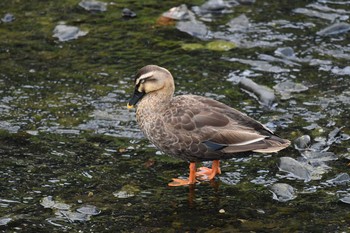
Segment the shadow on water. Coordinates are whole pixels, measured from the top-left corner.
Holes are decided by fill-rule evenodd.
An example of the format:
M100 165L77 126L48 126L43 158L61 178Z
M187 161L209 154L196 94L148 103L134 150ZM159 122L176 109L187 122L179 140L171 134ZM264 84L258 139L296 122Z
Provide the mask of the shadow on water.
M348 31L348 3L337 1L295 1L291 2L247 1L205 1L201 0L185 1L127 1L109 2L91 10L80 6L78 1L30 1L19 0L0 2L0 129L0 232L272 232L349 232L350 178L348 174L350 154L349 106L350 98ZM124 105L132 92L133 76L137 69L147 64L157 64L168 68L174 75L178 94L190 93L207 96L221 101L242 111L264 123L283 137L294 141L293 146L275 155L255 154L222 162L222 173L215 181L202 183L188 187L171 188L166 185L174 177L187 176L188 164L163 155L144 139L136 124L134 113L127 110ZM56 37L56 25L70 26L63 39ZM130 14L122 16L123 8L128 8L138 16ZM172 8L166 15L177 19L158 19L162 14Z

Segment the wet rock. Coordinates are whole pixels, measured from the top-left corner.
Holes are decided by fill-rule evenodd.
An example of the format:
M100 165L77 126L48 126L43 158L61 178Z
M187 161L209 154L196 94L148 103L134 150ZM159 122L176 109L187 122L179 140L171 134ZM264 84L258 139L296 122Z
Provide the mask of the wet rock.
M317 35L322 36L332 36L348 32L350 29L350 24L342 22L340 23L336 23L329 26L317 32Z
M236 47L236 46L237 45L232 42L226 41L217 40L209 42L207 44L203 45L199 43L193 43L183 44L181 45L182 49L190 51L194 50L205 49L216 51L227 51L232 49Z
M320 151L307 150L302 152L302 156L312 163L314 161L323 162L336 160L338 159L336 155L332 152Z
M350 204L350 194L347 195L339 199L341 202L348 204Z
M265 61L258 60L254 60L235 58L222 58L229 61L237 62L236 61L241 63L251 65L251 69L259 71L274 73L280 73L287 72L291 71L289 69L285 69L278 66L271 65L271 64Z
M349 174L345 173L342 173L338 174L335 178L328 180L327 179L327 183L334 185L345 185L349 183L350 182L350 178Z
M205 47L209 50L220 51L227 51L232 49L236 47L236 44L232 42L219 40L214 40L216 41L212 41L208 43L207 43Z
M232 31L244 31L248 29L250 25L249 20L245 14L241 14L241 15L229 21L227 24L229 26L229 30Z
M138 193L140 192L139 188L135 186L130 185L126 185L122 187L121 190L114 192L113 193L114 196L118 198L124 199L125 198L129 198L134 196Z
M296 198L295 192L293 187L288 184L284 183L275 183L270 187L270 191L271 191L273 195L273 199L278 201L281 202L286 202L292 200Z
M264 54L259 54L258 57L261 61L262 60L269 62L278 62L283 63L289 66L301 66L301 65L295 62L291 61L292 60L288 57L286 60L284 56L281 60L281 58L277 58L270 55ZM293 60L297 60L299 61L301 60L293 56Z
M96 206L90 205L87 205L83 206L77 209L77 212L82 213L88 215L97 215L101 213L101 209L100 211Z
M328 5L323 5L323 4L327 4L327 0L321 0L323 1L318 1L319 3L312 3L307 5L308 8L312 8L320 11L327 12L333 12L342 14L346 14L350 13L350 12L343 9L333 8L326 6ZM322 4L318 4L320 3L324 3ZM334 1L333 3L335 3Z
M313 123L307 126L303 127L303 129L310 130L312 130L320 127L317 123Z
M122 11L122 16L126 18L135 18L137 16L136 13L127 8L124 8Z
M188 9L186 4L183 4L177 7L174 7L169 10L168 11L163 13L162 16L167 18L177 20L179 21L184 20L189 20L194 18L193 13Z
M182 44L181 47L183 49L189 51L203 49L205 49L205 46L201 44L197 43L189 43L185 44Z
M80 30L78 27L73 26L69 26L61 24L56 26L53 32L53 37L56 37L60 40L58 41L62 41L62 42L71 40L76 39L79 37L84 36L88 33L85 31Z
M86 10L89 11L102 12L107 10L107 3L102 2L94 0L84 0L80 2L79 5L80 6Z
M59 202L55 202L54 206L50 208L52 208L60 210L69 210L71 207L71 205L65 203Z
M328 20L332 22L338 19L342 20L346 20L350 17L346 15L344 15L333 13L326 13L318 11L305 8L298 8L293 10L296 13L303 14L310 17L314 17Z
M52 196L49 196L42 198L40 202L41 205L45 208L52 208L54 206L55 202L53 200Z
M228 185L237 185L240 181L242 178L242 174L239 172L225 172L225 174L224 175L219 177L220 180L224 183Z
M198 38L204 40L209 39L209 31L206 25L198 20L193 19L189 21L179 21L176 25L176 27L177 29L190 35Z
M90 219L90 215L85 214L77 212L68 211L62 210L58 211L55 214L59 217L66 219L70 222L75 222L77 221L82 222L89 221Z
M66 210L70 209L71 205L60 202L58 202L54 201L52 196L48 196L41 199L40 203L44 208L48 208L62 210Z
M274 53L275 53L275 55L283 57L295 57L295 55L294 50L290 47L284 47L276 49Z
M11 133L17 133L19 131L20 127L21 126L13 125L13 124L6 121L1 121L0 119L0 129L6 130L7 131Z
M5 217L1 217L3 218L0 218L0 226L5 226L6 225L14 219L6 217Z
M256 83L250 79L243 77L240 80L239 85L244 89L253 93L257 96L258 100L262 105L266 106L271 107L275 99L275 96L273 91L269 88L265 86L260 85Z
M333 67L331 70L332 73L338 75L350 75L350 66L347 66L343 68L340 68L336 66L337 67Z
M287 100L288 99L292 98L292 93L298 93L309 90L307 89L309 88L300 83L295 83L291 81L287 81L276 84L273 88L281 95L281 99Z
M294 144L295 148L299 150L303 150L308 148L310 146L311 140L311 139L309 135L304 135L302 136L301 136L296 139L295 138Z
M311 179L311 172L302 164L294 159L290 157L281 157L280 160L279 168L280 170L288 173L291 177L304 180L306 182L310 181Z
M342 128L336 128L333 130L328 134L327 145L329 145L329 146L336 142L340 135L341 129Z
M198 7L193 7L194 12L200 15L210 13L226 13L231 12L227 10L233 6L238 4L232 1L230 2L222 0L209 0L206 2Z
M238 2L239 3L243 5L251 5L255 3L257 1L255 0L237 0Z
M9 23L14 21L15 20L15 16L14 15L10 13L6 13L3 17L2 19L1 17L1 21L5 23Z

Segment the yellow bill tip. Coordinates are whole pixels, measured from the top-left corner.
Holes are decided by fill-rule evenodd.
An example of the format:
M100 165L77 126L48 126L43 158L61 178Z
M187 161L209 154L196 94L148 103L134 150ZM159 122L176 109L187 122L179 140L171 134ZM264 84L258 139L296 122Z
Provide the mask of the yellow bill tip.
M129 109L135 108L134 107L134 105L130 105L128 102L127 107Z

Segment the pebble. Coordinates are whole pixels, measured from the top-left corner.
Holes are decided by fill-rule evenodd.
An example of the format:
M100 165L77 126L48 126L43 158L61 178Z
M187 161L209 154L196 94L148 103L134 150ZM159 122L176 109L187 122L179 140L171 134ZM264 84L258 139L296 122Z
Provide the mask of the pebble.
M294 145L296 149L301 150L306 149L310 146L311 140L311 139L309 135L303 135L294 140Z
M286 202L295 199L296 197L294 189L291 185L284 183L274 183L270 188L270 190L273 194L273 199L278 201L281 202Z
M290 157L281 157L280 160L279 168L281 171L288 172L290 176L294 177L295 178L305 180L303 181L307 182L311 180L311 174L309 170L302 164L294 159Z
M77 209L77 212L89 215L97 215L101 213L101 209L100 211L96 206L90 205L86 205L84 206L83 206Z
M122 16L125 18L135 18L137 16L136 13L127 8L124 8L122 11Z
M1 17L1 21L5 23L9 23L14 21L15 19L14 15L10 13L6 13L2 19Z
M102 2L93 0L84 0L80 2L79 5L80 6L86 10L91 11L93 11L102 12L107 10L107 3Z
M74 40L72 39L77 39L78 37L85 36L88 32L80 30L78 27L73 26L69 26L61 24L56 26L53 32L53 37L57 37L59 40L60 41L64 42L65 41Z
M317 32L317 35L322 36L332 36L348 32L350 29L350 24L342 22L338 23L336 23L329 26Z

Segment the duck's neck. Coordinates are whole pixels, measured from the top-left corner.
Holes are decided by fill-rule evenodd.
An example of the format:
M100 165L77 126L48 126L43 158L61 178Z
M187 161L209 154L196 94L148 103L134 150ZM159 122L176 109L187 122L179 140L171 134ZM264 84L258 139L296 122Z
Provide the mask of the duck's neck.
M154 111L158 112L165 108L167 106L168 106L171 101L173 97L173 93L153 92L155 93L150 93L144 96L139 103L137 108L138 110Z

